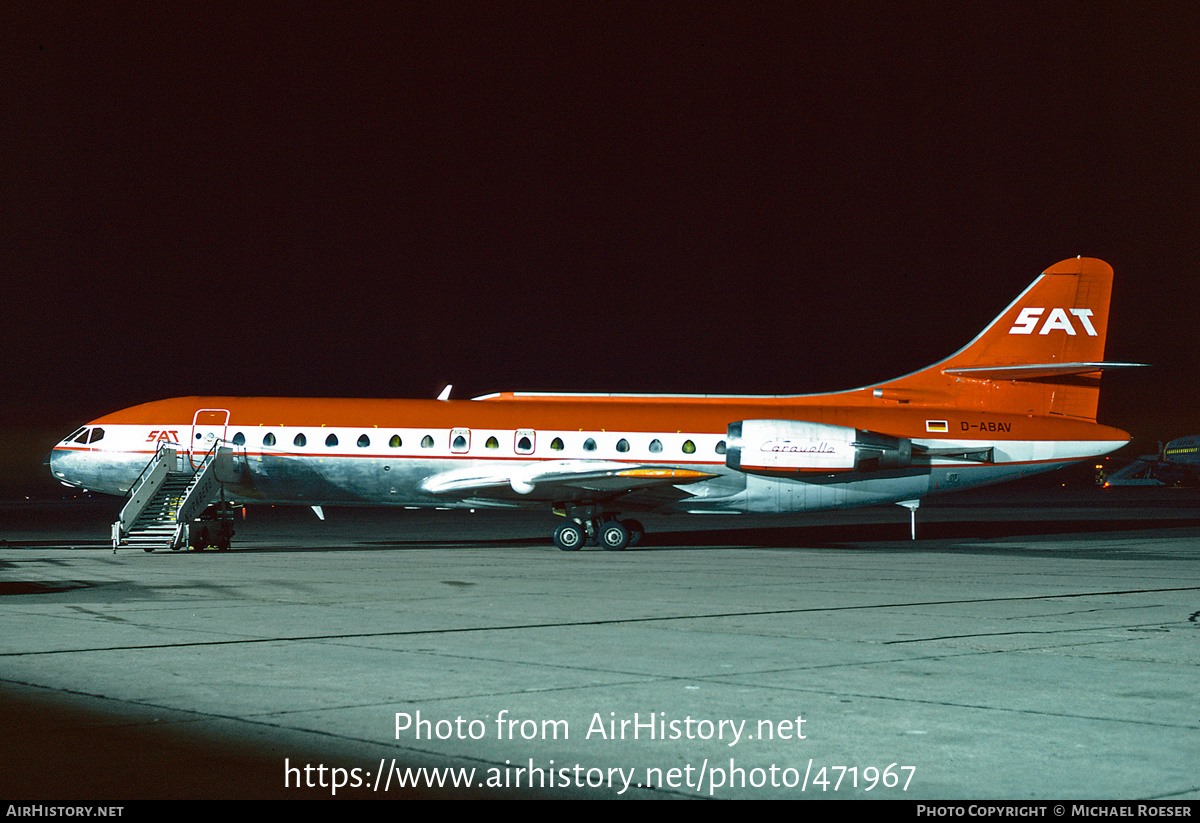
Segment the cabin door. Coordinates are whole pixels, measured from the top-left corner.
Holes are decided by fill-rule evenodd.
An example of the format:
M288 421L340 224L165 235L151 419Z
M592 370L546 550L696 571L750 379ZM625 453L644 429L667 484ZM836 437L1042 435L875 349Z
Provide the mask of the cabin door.
M193 468L197 467L203 462L204 457L218 440L225 441L226 429L230 414L228 410L218 409L199 409L195 414L193 419L189 451Z

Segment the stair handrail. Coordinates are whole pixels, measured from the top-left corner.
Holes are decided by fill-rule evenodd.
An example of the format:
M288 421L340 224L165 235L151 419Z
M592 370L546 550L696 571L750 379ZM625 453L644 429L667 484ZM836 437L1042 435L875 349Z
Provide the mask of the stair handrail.
M224 446L226 441L216 438L210 448L201 459L200 464L192 469L192 474L194 475L204 469L214 458L219 449ZM189 464L194 461L188 461Z
M139 488L148 472L152 471L163 457L163 452L168 451L174 452L177 459L179 444L172 441L163 441L159 443L155 453L143 468L131 485L126 495L126 499L131 498Z
M121 509L118 520L121 525L122 530L132 523L151 498L149 497L138 505L137 495L157 476L160 480L176 466L168 466L164 472L158 471L165 461L172 461L177 465L178 454L174 443L164 443L159 445L155 454L147 464L131 486L125 502Z

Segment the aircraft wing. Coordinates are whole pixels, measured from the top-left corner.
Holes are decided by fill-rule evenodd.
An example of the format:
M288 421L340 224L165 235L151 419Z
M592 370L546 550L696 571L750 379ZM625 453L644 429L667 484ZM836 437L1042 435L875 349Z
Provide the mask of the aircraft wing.
M632 492L693 483L712 478L714 474L697 470L611 461L594 461L562 460L516 466L506 471L497 471L491 467L469 468L437 474L427 478L421 484L422 490L428 493L472 500L488 499L507 500L521 499L562 501L593 497L603 498L620 496Z

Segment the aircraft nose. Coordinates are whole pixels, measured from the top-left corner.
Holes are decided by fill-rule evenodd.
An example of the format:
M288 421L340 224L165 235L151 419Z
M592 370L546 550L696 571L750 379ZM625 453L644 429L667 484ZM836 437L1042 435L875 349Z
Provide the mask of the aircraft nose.
M62 482L68 482L66 468L63 464L64 454L58 449L53 449L46 457L44 463L54 478Z

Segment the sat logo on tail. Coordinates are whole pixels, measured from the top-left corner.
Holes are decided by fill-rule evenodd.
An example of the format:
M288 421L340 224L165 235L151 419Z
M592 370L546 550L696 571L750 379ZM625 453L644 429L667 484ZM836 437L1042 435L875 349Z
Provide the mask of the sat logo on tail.
M1051 330L1061 329L1071 336L1076 336L1076 330L1066 312L1075 316L1088 336L1097 336L1097 332L1091 322L1092 310L1084 308L1074 308L1067 310L1060 308L1053 308L1042 324L1039 335L1047 335ZM1008 334L1032 334L1037 325L1038 321L1045 309L1037 307L1027 307L1022 310Z

